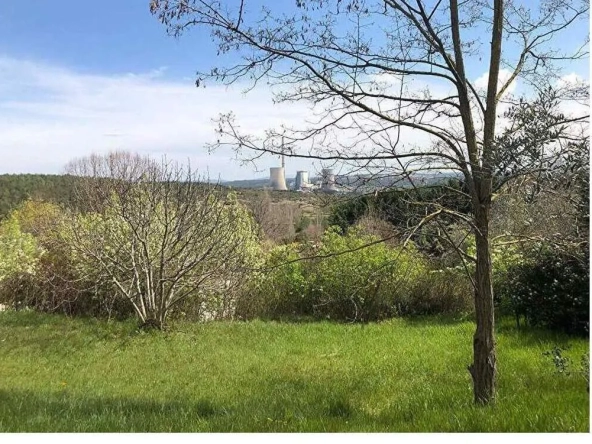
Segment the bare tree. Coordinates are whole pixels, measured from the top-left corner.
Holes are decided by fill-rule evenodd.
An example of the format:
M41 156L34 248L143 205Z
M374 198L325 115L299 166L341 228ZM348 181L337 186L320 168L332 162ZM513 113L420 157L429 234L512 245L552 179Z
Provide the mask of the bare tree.
M531 91L558 79L565 63L586 57L588 36L569 35L574 45L561 44L562 50L552 46L588 13L588 2L541 1L534 7L528 2L505 0L296 0L291 11L285 4L252 9L249 1L226 2L219 0L151 0L150 9L175 37L195 26L209 29L221 55L232 53L229 65L198 74L197 87L209 79L229 84L247 81L247 90L263 80L271 85L276 101L287 103L303 101L311 104L311 118L303 126L269 129L263 138L245 134L231 113L219 118L219 145L230 144L251 161L267 153L341 163L354 170L409 178L419 170L458 171L464 178L473 210L470 215L456 215L472 229L477 244L473 281L475 293L476 331L474 337L474 359L469 368L473 381L475 402L485 404L495 398L496 357L489 226L494 184L497 120L500 107L513 99L508 94L518 78ZM476 81L475 66L486 69L485 88ZM561 97L571 101L580 90L572 89ZM441 207L426 219L451 212ZM420 143L408 143L410 136L424 138Z
M264 193L250 200L247 205L251 210L254 218L261 230L263 237L275 242L288 242L294 239L295 233L294 224L296 218L301 214L295 214L295 205L290 202L273 202L268 191L264 191Z
M190 167L183 167L168 161L156 162L146 157L127 153L117 152L102 156L96 155L73 161L67 167L68 172L81 178L76 183L77 199L84 209L84 213L75 213L65 228L63 234L83 268L82 273L97 280L112 283L119 296L129 300L143 325L162 329L172 308L188 298L194 298L196 304L207 303L213 296L219 300L218 309L227 312L233 308L228 299L234 287L241 284L245 267L256 244L255 227L245 208L215 185L200 181Z

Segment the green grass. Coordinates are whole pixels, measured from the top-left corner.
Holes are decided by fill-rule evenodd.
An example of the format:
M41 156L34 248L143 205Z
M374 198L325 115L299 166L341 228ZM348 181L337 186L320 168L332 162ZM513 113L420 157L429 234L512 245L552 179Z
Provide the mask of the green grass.
M516 331L509 322L498 329L499 392L495 406L477 407L472 404L471 382L466 366L471 361L472 322L440 319L400 320L362 326L327 323L276 323L272 322L179 324L170 333L138 333L132 323L111 323L24 312L0 312L0 432L199 431L330 431L334 432L357 431L443 431L477 432L484 431L589 431L589 397L582 375L557 375L549 357L542 354L556 345L569 345L575 368L588 348L588 341L534 330Z

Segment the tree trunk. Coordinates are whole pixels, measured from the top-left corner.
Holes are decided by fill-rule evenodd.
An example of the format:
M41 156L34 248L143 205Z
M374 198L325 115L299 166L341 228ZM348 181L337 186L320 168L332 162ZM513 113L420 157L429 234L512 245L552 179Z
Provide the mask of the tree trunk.
M472 364L468 367L473 380L475 402L479 404L487 404L493 401L495 397L496 359L494 331L494 312L493 291L491 278L492 272L492 266L489 242L489 215L490 205L486 203L479 206L475 212L475 219L477 230L475 234L476 240L476 254L477 258L475 278L475 300L476 330L474 335L473 346L474 355Z

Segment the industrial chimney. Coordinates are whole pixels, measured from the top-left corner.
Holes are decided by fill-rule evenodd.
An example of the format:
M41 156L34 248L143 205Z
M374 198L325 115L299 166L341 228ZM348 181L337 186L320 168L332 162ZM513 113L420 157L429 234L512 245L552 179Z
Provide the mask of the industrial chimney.
M297 171L297 173L295 181L295 190L302 190L302 189L307 187L309 183L309 176L308 171Z
M338 190L335 183L335 177L333 169L323 169L322 174L321 191L330 193L337 192Z
M287 189L285 178L285 171L284 167L271 167L270 170L270 185L273 190L286 191Z

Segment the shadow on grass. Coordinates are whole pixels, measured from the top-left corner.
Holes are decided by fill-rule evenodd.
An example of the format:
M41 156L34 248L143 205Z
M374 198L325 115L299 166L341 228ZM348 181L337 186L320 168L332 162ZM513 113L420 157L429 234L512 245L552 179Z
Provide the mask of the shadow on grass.
M29 309L21 310L8 310L0 313L0 326L20 327L25 328L52 326L58 326L62 327L66 324L74 324L79 323L85 327L105 329L106 326L110 326L112 330L120 331L124 329L131 331L137 328L137 321L132 318L122 320L118 319L107 320L106 318L100 318L88 316L71 316L58 312L45 313Z
M570 335L566 333L537 326L523 325L517 326L515 319L509 316L500 316L496 323L496 334L502 334L506 337L515 339L524 345L535 345L543 343L563 344L575 339L582 339L589 340L589 336L575 335Z
M179 400L162 400L116 398L112 397L96 398L57 392L43 394L31 391L17 390L0 390L0 432L163 432L195 432L204 431L217 432L240 431L246 432L261 431L298 431L304 429L319 431L326 431L327 423L331 423L329 430L336 431L343 429L347 421L354 416L364 424L376 423L376 419L354 409L349 399L341 395L335 395L323 400L317 399L304 402L289 398L272 397L266 402L259 396L242 398L228 406L207 398Z
M423 326L438 325L447 326L460 324L474 319L471 315L424 315L386 318L387 319L368 321L340 320L310 316L290 316L289 315L274 317L272 316L243 319L242 322L247 322L255 321L286 324L310 324L325 323L339 325L357 325L362 326L367 325L378 324L391 321L402 321L413 326Z
M49 314L26 310L20 311L9 311L0 313L0 334L6 335L12 339L1 343L0 344L5 351L20 350L27 348L33 348L43 352L54 349L58 353L67 354L95 343L106 341L120 340L120 347L124 346L135 337L139 335L136 322L132 320L107 322L106 320L93 318L71 317L61 314Z
M310 315L311 316L297 315L283 315L279 316L259 316L246 318L240 320L247 323L250 322L255 321L286 324L307 324L314 323L327 322L337 324L346 324L346 322L341 322L329 319L320 318Z
M48 325L55 325L62 324L65 319L69 319L68 317L61 315L41 313L33 310L8 310L0 313L0 326L21 327L40 327Z
M117 431L174 431L177 421L185 431L188 425L194 425L200 421L207 421L217 417L229 416L229 412L222 406L215 403L208 399L160 401L144 399L110 398L94 398L77 396L66 393L49 393L45 395L30 391L8 390L0 390L0 432L16 432L23 431L38 432L61 431L94 431L98 432Z
M343 432L347 431L382 432L451 432L518 431L587 431L584 420L578 420L568 427L552 421L553 412L540 415L535 411L526 414L535 424L523 419L524 414L514 415L511 411L500 412L495 408L476 407L466 402L450 399L435 399L435 403L426 405L427 399L418 398L400 405L394 404L379 412L367 412L351 397L338 393L325 397L304 396L294 393L279 396L268 391L224 402L211 397L164 400L138 399L111 397L94 397L57 392L45 393L21 390L0 390L0 433L13 432ZM309 396L320 387L313 384L307 388ZM456 405L452 410L449 405L451 401Z

